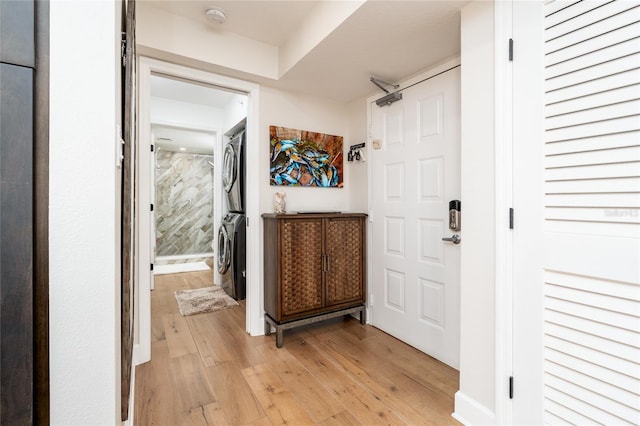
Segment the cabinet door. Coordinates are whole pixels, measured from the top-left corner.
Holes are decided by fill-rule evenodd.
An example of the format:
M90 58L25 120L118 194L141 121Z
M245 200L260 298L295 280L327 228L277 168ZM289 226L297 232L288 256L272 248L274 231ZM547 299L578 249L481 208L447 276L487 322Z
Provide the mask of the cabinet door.
M322 219L293 219L280 222L280 291L281 315L282 319L299 313L321 308L324 304L322 286Z
M337 305L342 303L363 301L364 288L364 227L363 220L359 218L333 218L326 221L326 232L325 251L328 257L327 262L328 267L326 273L326 305Z

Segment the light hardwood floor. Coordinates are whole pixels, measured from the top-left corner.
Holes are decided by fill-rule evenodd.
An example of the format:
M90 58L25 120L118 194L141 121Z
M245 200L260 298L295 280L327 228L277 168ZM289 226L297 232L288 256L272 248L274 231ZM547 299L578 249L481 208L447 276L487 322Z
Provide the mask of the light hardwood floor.
M179 314L173 294L175 290L211 285L211 271L156 276L152 300L152 361L136 367L135 420L136 425L209 425L282 424L301 425L310 424L333 425L406 424L447 425L458 424L450 415L453 410L453 394L458 388L458 372L371 326L362 326L356 319L336 319L284 332L284 348L276 349L274 336L249 337L244 330L245 304L224 311L183 317Z

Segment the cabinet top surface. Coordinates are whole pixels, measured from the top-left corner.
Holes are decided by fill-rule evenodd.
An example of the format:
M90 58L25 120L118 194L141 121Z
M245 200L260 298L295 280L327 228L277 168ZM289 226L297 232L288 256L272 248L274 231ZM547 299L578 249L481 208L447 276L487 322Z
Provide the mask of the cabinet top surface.
M268 213L262 214L262 217L266 219L289 219L296 218L294 219L315 218L343 217L365 217L368 215L364 213L336 212L325 212L316 211L312 212L290 212L278 214L274 213Z

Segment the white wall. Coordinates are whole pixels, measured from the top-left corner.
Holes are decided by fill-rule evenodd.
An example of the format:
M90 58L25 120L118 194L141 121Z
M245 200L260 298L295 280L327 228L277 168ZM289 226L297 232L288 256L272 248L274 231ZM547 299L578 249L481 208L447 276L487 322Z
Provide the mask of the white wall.
M274 125L343 136L343 149L350 144L349 127L349 109L347 104L283 91L263 86L260 91L260 104L259 141L248 141L248 149L258 149L259 170L259 213L273 213L273 196L275 192L286 192L286 211L315 210L349 211L350 207L350 193L353 189L348 172L349 166L345 159L345 179L343 188L312 188L277 186L270 186L270 149L269 126ZM260 219L259 246L253 248L259 259L263 258L263 241L262 224ZM257 296L261 314L262 306L263 288L262 287L252 295ZM262 261L260 260L260 276L257 281L262 284Z
M247 116L247 96L243 94L234 94L228 102L221 108L210 107L206 105L183 102L165 98L152 96L151 99L151 122L155 124L160 124L192 129L211 130L219 130L223 133L227 131Z
M350 211L368 213L368 176L367 167L368 153L371 147L367 146L361 152L364 154L365 162L347 162L346 158L349 146L365 142L366 143L368 139L367 116L367 111L370 106L365 98L351 102L348 106L349 132L349 139L345 143L344 149L345 157L345 178L349 183L348 187L349 207Z
M260 140L256 141L259 150L260 168L259 182L260 188L260 213L273 212L273 194L277 191L286 192L286 205L287 211L309 210L331 210L344 211L349 209L349 196L351 184L345 172L344 188L312 188L277 186L270 186L269 159L270 146L269 133L269 126L273 125L343 136L343 149L350 144L349 129L349 110L347 104L283 91L267 87L261 87L260 119ZM347 164L345 154L345 168ZM248 149L253 148L249 145Z
M224 120L223 131L226 132L235 125L242 119L247 117L247 96L242 94L235 94L227 103L224 108Z
M117 424L120 417L120 317L119 227L118 208L119 171L115 165L116 124L119 120L119 76L120 2L52 1L50 7L50 210L49 214L50 242L50 365L51 421L52 425L72 425Z
M464 241L461 245L461 327L460 390L456 393L455 408L455 417L464 423L477 425L494 423L495 350L495 257L494 102L494 2L477 1L469 4L462 10L461 53L462 68L461 81L462 104L461 115L461 160L462 174L461 190L463 206Z
M151 97L151 122L155 124L160 124L173 125L181 127L206 130L220 129L226 131L224 127L225 123L225 113L224 109L211 107L204 105L195 104L158 97Z

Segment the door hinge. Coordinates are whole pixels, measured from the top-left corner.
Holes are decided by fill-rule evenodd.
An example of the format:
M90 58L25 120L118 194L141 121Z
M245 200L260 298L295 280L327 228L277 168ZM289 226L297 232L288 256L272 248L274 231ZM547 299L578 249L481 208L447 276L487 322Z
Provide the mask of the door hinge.
M154 146L152 143L150 146L150 151L153 152L154 152Z
M509 61L513 61L514 45L513 39L509 39Z
M514 379L512 375L510 378L509 376L509 399L513 399L514 395Z
M509 229L514 229L514 210L513 208L509 208Z
M154 211L154 204L150 204L150 211Z
M121 50L122 68L126 67L126 56L127 48L126 33L122 31L121 46Z
M154 265L152 262L150 265L150 270L153 271L154 269Z

